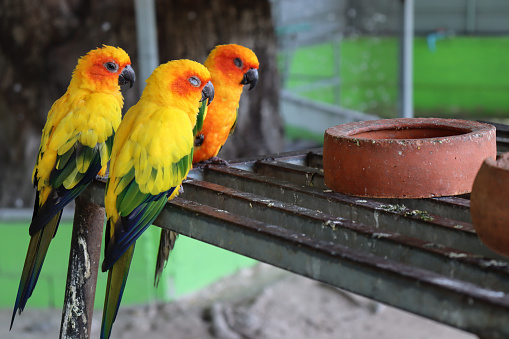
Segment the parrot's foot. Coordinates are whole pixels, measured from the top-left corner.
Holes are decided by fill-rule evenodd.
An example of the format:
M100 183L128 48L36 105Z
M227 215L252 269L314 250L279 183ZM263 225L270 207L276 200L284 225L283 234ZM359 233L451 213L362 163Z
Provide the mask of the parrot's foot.
M205 161L208 164L220 165L225 166L229 166L229 162L221 158L217 157L213 157Z
M192 167L198 168L202 168L208 165L214 165L229 166L229 165L228 161L218 157L212 157L208 159L192 165L194 166Z
M96 175L96 178L95 178L97 181L106 182L108 178L108 174L107 172L104 176L100 175Z

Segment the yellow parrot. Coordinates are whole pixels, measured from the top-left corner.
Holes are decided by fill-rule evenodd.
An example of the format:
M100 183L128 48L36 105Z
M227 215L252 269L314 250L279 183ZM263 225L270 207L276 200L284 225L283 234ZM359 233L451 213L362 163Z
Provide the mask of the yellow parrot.
M223 160L216 157L221 148L225 143L229 135L234 131L240 99L244 85L250 84L249 91L257 85L259 63L255 53L248 48L235 44L217 45L210 53L204 63L210 73L215 89L216 100L205 109L201 108L198 122L195 128L195 148L193 158L193 164L199 163L204 164L209 163L228 164ZM169 255L175 244L178 234L167 230L161 229L160 241L156 264L154 285L158 285L160 276L168 260Z
M21 277L11 322L11 329L17 310L21 314L36 285L48 247L57 230L63 208L81 193L98 174L104 175L111 152L114 134L120 124L123 99L119 86L128 83L132 86L135 80L135 74L131 66L130 58L123 49L109 46L104 46L89 52L79 59L66 92L63 96L54 102L48 114L46 123L43 129L40 148L33 173L33 183L37 190L32 220L28 231L31 237Z
M187 175L192 166L194 132L200 101L213 100L214 88L210 80L210 74L204 66L196 62L188 60L175 60L157 67L147 81L146 86L138 103L129 109L119 127L113 146L109 175L106 187L105 204L107 219L105 257L102 266L102 271L109 271L103 314L101 333L101 339L109 338L121 300L127 278L136 240L154 221L168 200L172 199L178 192L182 181Z

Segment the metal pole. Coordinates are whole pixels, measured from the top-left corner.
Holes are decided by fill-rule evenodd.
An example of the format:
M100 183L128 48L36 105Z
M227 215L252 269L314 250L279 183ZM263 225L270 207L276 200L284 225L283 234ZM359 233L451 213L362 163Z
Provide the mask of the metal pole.
M139 64L140 84L140 93L142 92L145 86L145 81L159 64L157 34L156 12L154 0L134 0L135 6L137 40Z
M477 1L475 0L468 0L466 4L466 30L467 34L474 34L476 30L476 13Z
M140 83L140 94L145 86L145 81L159 64L157 33L156 9L154 0L134 0L136 17L138 54L139 59L140 75L142 80ZM148 258L153 258L158 251L154 246L154 240L150 236L145 236L138 240L144 242L145 248L147 249L145 253ZM148 265L146 277L148 282L147 286L150 297L150 301L154 300L155 292L152 286L153 272L148 270Z
M399 85L400 98L399 117L410 118L414 116L413 105L413 42L414 20L414 0L402 0L403 12L402 10L403 20L402 38L400 44L400 87Z
M94 204L82 196L78 196L75 201L75 211L72 238L64 303L60 333L60 339L89 338L91 327L98 270L100 259L101 246L105 214L104 208Z
M334 97L334 102L338 107L341 103L341 89L342 85L340 68L341 48L341 38L342 40L341 34L338 33L333 40L333 63L334 67L333 74L334 80L338 82L335 86Z

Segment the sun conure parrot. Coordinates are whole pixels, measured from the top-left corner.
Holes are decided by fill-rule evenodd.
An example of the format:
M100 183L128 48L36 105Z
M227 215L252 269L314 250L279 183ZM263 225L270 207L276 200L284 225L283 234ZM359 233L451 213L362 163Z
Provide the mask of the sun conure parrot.
M135 74L131 66L130 58L124 50L109 46L104 46L89 52L79 59L66 92L63 96L54 102L48 114L46 123L43 129L40 148L33 173L33 183L37 189L32 220L28 231L31 237L21 277L11 322L11 329L17 311L22 312L36 285L48 247L57 230L63 208L81 193L100 171L103 176L111 153L114 135L120 123L123 99L119 86L128 83L132 86L135 80Z
M234 131L240 99L244 85L250 84L250 90L254 88L258 80L258 73L259 63L255 54L248 48L234 44L218 45L211 51L204 63L211 75L216 91L216 100L208 106L202 129L198 133L195 140L195 147L193 159L193 163L206 161L217 156L218 153L230 134Z
M210 74L204 66L196 62L188 60L171 61L156 68L147 80L146 86L138 103L127 112L117 132L113 146L108 180L106 185L105 206L107 218L107 226L105 240L105 256L102 266L103 271L109 271L102 321L101 338L109 338L111 331L121 300L127 278L136 240L154 221L168 200L172 199L178 192L182 181L187 175L192 166L193 146L194 139L193 130L197 117L200 101L212 100L214 96L214 88L210 80Z
M211 162L227 164L225 161L216 157L218 153L230 134L234 131L240 99L244 85L249 84L250 90L254 88L258 80L259 61L253 51L246 47L235 44L217 45L210 53L204 63L211 75L215 90L215 101L209 105L205 113L203 125L200 130L198 122L195 132L195 147L193 159L193 164ZM173 248L178 234L161 228L160 241L155 272L155 285L157 286L163 269L167 262L170 252ZM204 113L201 109L199 117Z

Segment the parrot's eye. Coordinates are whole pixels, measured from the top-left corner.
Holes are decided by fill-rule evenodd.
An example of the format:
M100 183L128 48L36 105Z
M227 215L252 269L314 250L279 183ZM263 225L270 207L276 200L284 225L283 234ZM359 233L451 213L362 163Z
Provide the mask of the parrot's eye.
M201 83L200 79L194 76L193 76L188 79L188 80L192 86L197 87L198 87L202 84Z
M112 73L116 73L118 70L119 66L114 62L106 62L104 65L104 66L108 71Z
M239 67L237 68L242 68L243 67L243 63L241 59L240 58L236 58L232 61L234 61L235 66Z

